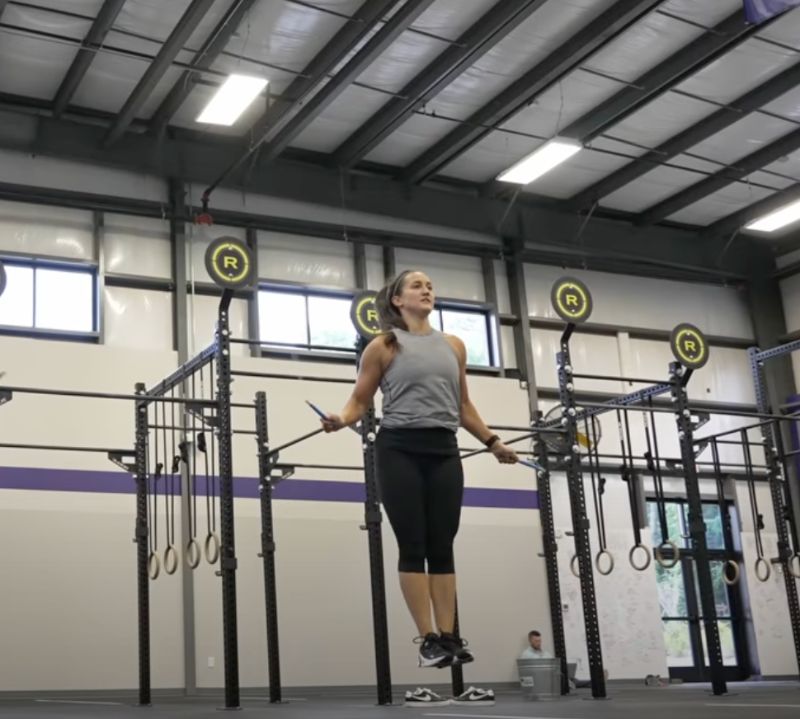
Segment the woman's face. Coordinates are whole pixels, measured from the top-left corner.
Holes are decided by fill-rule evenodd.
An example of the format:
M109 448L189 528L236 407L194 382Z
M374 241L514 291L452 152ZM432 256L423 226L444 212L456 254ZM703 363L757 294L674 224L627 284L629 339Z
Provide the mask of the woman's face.
M415 315L427 316L434 308L435 297L431 280L424 272L411 272L404 278L400 292L392 298L392 302L401 312L405 310Z

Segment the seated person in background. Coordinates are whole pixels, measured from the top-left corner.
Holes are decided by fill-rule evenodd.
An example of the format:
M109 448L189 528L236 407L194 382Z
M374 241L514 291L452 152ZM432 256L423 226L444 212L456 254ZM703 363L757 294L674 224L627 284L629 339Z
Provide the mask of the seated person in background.
M536 630L531 630L528 634L528 640L530 646L526 647L520 655L519 659L549 659L554 658L552 654L542 649L542 640L540 632Z

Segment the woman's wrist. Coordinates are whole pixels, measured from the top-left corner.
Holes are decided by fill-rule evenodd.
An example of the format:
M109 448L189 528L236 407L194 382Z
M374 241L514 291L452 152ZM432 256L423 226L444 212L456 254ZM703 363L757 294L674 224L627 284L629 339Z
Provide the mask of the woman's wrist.
M483 441L485 446L490 449L496 444L500 443L500 436L494 434L489 437Z

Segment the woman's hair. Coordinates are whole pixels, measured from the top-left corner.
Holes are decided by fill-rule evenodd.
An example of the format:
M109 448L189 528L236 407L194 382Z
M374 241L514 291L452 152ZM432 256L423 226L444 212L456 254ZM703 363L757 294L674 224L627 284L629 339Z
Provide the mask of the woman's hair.
M397 346L397 340L392 330L398 328L408 331L408 327L400 311L392 302L393 297L402 293L403 286L406 278L414 270L405 270L379 290L376 296L375 302L379 317L379 322L387 346Z

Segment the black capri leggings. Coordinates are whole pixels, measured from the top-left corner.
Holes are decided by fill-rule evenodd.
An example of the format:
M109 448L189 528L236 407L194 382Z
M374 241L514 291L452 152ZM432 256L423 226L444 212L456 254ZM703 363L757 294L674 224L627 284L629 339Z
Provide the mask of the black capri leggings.
M429 574L454 574L453 542L458 530L463 493L463 472L455 435L451 430L437 428L413 429L384 429L379 431L376 443L377 473L381 499L396 537L399 548L398 571L403 572L424 573L426 569Z

